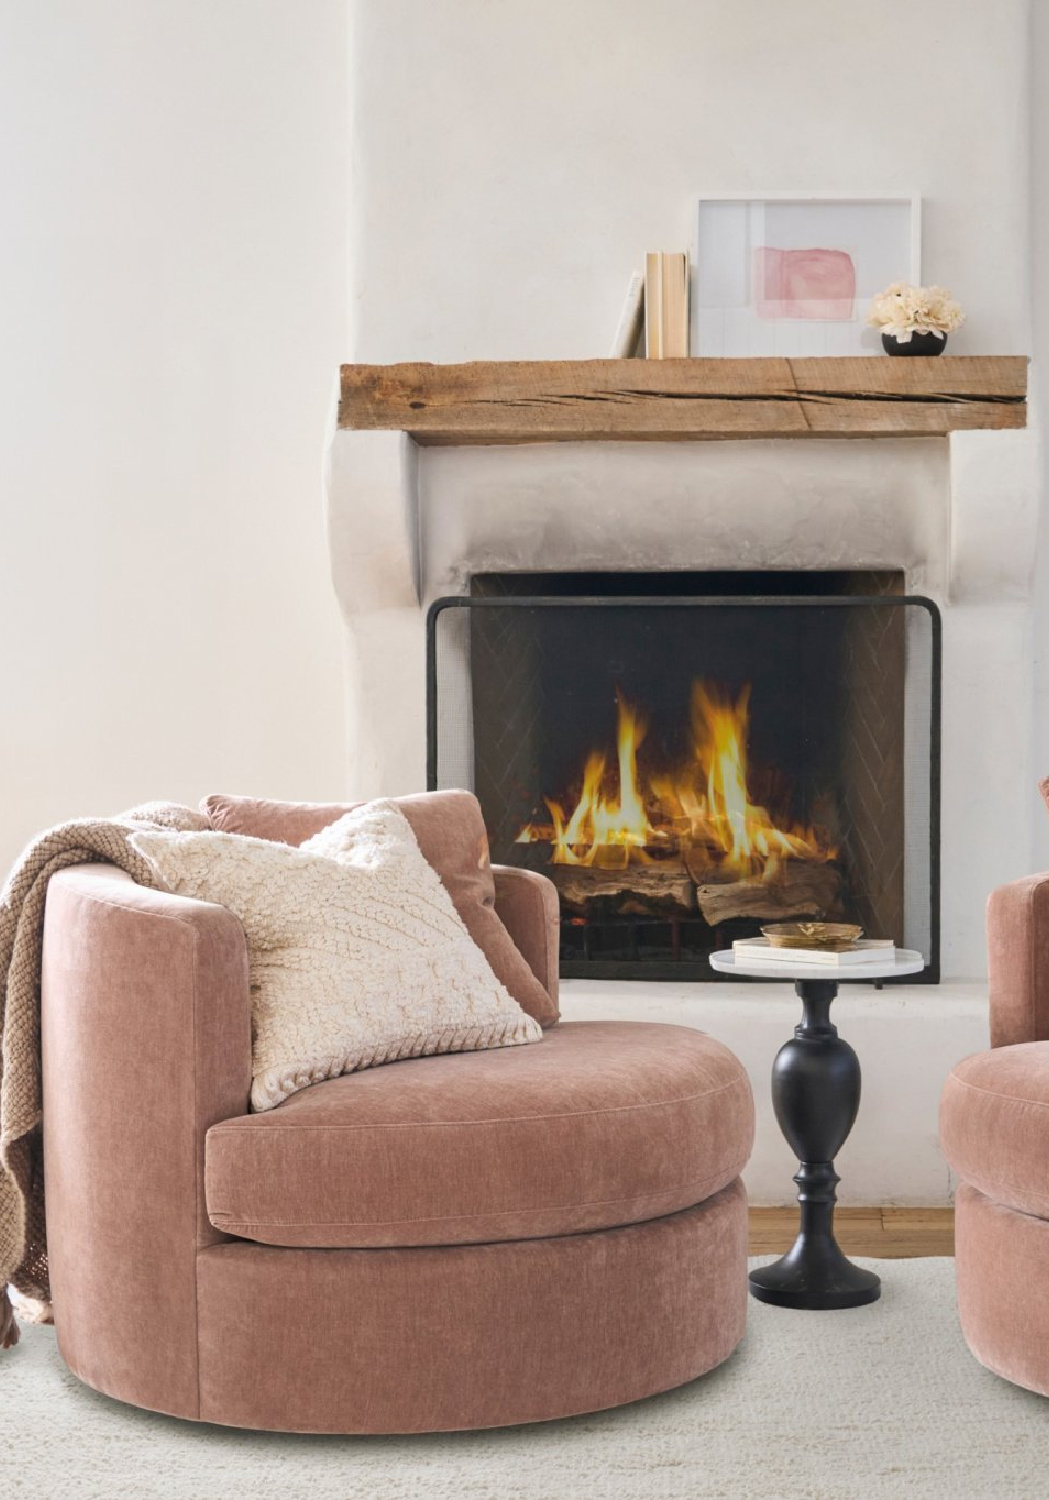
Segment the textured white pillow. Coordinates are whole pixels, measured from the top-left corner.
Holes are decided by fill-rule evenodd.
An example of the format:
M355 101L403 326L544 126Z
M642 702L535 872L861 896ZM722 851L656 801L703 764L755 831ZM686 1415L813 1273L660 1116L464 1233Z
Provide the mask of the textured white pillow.
M267 840L217 832L140 832L130 839L171 892L222 905L239 917L245 929L251 974L253 1050L252 1107L267 1110L300 1089L343 1073L407 1057L540 1041L542 1030L510 996L470 937L439 878L421 853L409 823L391 802L381 801L358 807L297 849Z

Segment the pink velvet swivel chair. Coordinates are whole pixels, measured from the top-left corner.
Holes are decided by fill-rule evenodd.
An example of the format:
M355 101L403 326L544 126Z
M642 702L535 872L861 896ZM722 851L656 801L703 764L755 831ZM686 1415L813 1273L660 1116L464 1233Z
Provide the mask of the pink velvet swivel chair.
M253 1428L354 1433L426 1431L531 1422L615 1405L684 1383L723 1361L742 1338L746 1315L747 1201L739 1178L753 1139L753 1103L744 1069L725 1047L689 1028L638 1023L559 1023L531 1046L401 1061L309 1087L265 1114L249 1114L251 1046L247 953L241 923L223 908L140 887L110 866L63 870L50 884L44 935L43 1050L48 1237L57 1338L67 1365L88 1384L126 1402L188 1418ZM498 914L557 1008L557 897L540 875L484 867Z

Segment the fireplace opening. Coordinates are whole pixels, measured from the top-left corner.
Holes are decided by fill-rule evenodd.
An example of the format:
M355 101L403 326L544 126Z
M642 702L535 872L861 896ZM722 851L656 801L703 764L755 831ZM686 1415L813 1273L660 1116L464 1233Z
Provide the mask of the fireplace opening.
M429 782L432 787L469 786L482 803L495 862L540 870L556 883L562 910L561 968L564 976L711 979L708 955L770 922L804 917L856 921L870 934L923 952L928 980L938 979L939 617L931 601L902 594L902 574L889 572L817 573L477 575L469 596L437 600L429 618Z

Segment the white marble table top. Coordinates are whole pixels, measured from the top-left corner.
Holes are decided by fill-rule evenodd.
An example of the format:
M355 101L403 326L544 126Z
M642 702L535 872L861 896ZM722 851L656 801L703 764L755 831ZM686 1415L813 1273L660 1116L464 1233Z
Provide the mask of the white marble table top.
M905 976L922 972L926 966L923 956L915 950L897 949L893 960L889 962L839 966L817 964L805 965L788 961L738 961L732 949L713 952L709 959L712 968L724 974L774 980L829 980L836 983L872 981Z

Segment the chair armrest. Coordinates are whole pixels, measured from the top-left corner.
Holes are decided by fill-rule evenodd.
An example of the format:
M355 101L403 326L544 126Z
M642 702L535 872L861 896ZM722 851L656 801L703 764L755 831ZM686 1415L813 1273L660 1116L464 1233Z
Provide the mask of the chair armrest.
M211 1123L248 1112L251 1075L250 991L245 937L239 920L221 907L137 886L128 875L108 865L84 865L59 872L49 883L43 937L42 1040L46 1206L52 1291L62 1352L76 1371L109 1394L189 1415L197 1400L196 1257L198 1248L226 1239L208 1222L204 1192L204 1138ZM130 1323L136 1337L119 1341Z
M989 898L987 913L990 995L991 1046L996 1047L1049 1038L1049 873L1042 873L999 887Z
M496 893L495 909L514 943L557 1008L559 988L559 947L560 907L556 888L550 880L536 872L507 866L492 865Z

